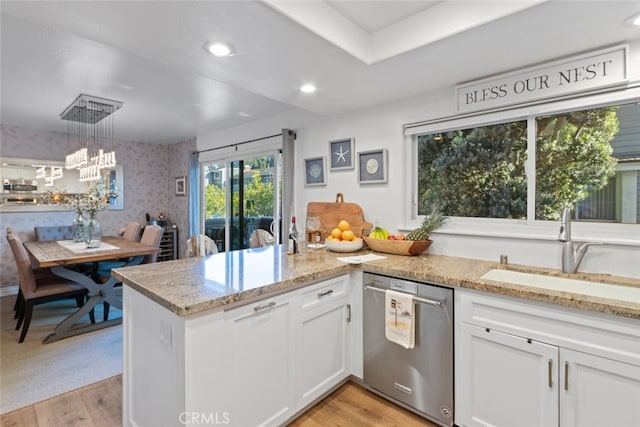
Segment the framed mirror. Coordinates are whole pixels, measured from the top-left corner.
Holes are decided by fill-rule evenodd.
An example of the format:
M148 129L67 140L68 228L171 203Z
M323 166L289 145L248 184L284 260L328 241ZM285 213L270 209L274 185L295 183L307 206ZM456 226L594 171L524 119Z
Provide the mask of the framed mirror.
M70 194L86 192L89 182L79 182L79 171L64 169L64 162L17 158L0 158L0 178L3 183L3 190L0 197L0 211L6 212L35 211L58 211L67 209L58 205L43 203L42 195L50 191L60 191ZM103 178L106 187L118 195L109 201L109 210L124 210L124 174L122 166L117 166L112 169L103 170ZM53 182L46 183L42 173L50 176L55 174L56 178Z

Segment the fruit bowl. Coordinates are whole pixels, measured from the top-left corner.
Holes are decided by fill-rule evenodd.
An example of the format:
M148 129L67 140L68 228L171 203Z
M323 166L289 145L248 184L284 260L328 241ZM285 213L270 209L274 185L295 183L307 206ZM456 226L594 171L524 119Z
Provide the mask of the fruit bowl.
M361 249L363 245L363 238L356 238L351 241L345 241L325 240L325 244L327 249L334 252L355 252Z
M418 241L400 240L388 240L374 239L363 235L363 238L367 244L373 251L401 255L418 255L428 249L432 242L431 240Z

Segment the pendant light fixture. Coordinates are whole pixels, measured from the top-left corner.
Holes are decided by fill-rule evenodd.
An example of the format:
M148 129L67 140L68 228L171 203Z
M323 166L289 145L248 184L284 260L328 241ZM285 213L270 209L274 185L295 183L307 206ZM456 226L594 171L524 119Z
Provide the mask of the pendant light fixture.
M80 181L92 181L101 179L101 170L107 168L113 168L116 164L115 152L113 150L113 113L122 107L122 102L106 99L84 94L80 94L61 114L61 119L67 120L68 148L65 164L65 169L78 169L80 173Z

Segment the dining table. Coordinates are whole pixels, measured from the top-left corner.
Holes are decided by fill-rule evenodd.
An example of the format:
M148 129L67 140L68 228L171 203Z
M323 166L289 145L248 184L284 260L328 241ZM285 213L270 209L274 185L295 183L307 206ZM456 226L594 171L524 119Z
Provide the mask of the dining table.
M106 320L98 321L94 319L93 310L99 303L107 303L122 310L122 301L121 292L117 292L116 286L120 281L114 277L99 275L99 261L120 260L119 268L140 264L145 256L160 252L160 249L114 236L103 236L98 248L87 248L85 242L75 242L71 240L47 241L35 241L25 242L24 245L31 259L32 266L36 268L49 268L53 274L80 284L88 290L87 301L80 307L56 326L55 331L44 339L43 343L50 343L69 337L119 324L122 322L122 317ZM82 318L89 314L91 323L80 322Z

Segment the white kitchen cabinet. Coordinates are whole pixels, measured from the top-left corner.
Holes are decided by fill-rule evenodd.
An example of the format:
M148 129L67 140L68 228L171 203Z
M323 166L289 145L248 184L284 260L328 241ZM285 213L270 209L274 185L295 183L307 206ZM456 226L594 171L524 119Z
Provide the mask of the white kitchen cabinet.
M469 426L529 426L533 427L557 425L558 415L558 386L557 381L558 347L552 346L469 324L461 324L461 346L455 349L461 360L460 371L456 371L456 375L464 377L465 387L456 388L456 402L466 402L456 406L456 415L457 423Z
M640 426L640 366L633 365L576 351L561 349L560 356L560 405L561 409L560 425L564 427L636 426Z
M298 300L294 294L285 294L225 312L224 317L224 330L226 337L224 341L225 361L228 378L227 390L230 398L229 417L233 425L248 426L280 425L295 413L295 359L295 304Z
M297 384L296 401L298 409L306 407L343 380L349 375L349 337L350 307L348 298L349 284L349 276L342 276L310 287L304 290L302 298L303 306L297 324Z
M351 275L344 275L227 310L218 309L181 317L127 286L123 290L123 341L124 349L123 372L123 426L174 426L208 424L221 424L241 427L282 425L350 375L349 358L350 349L348 316Z
M636 320L572 309L563 308L511 298L462 290L456 292L456 424L462 426L567 426L640 425L640 323Z

